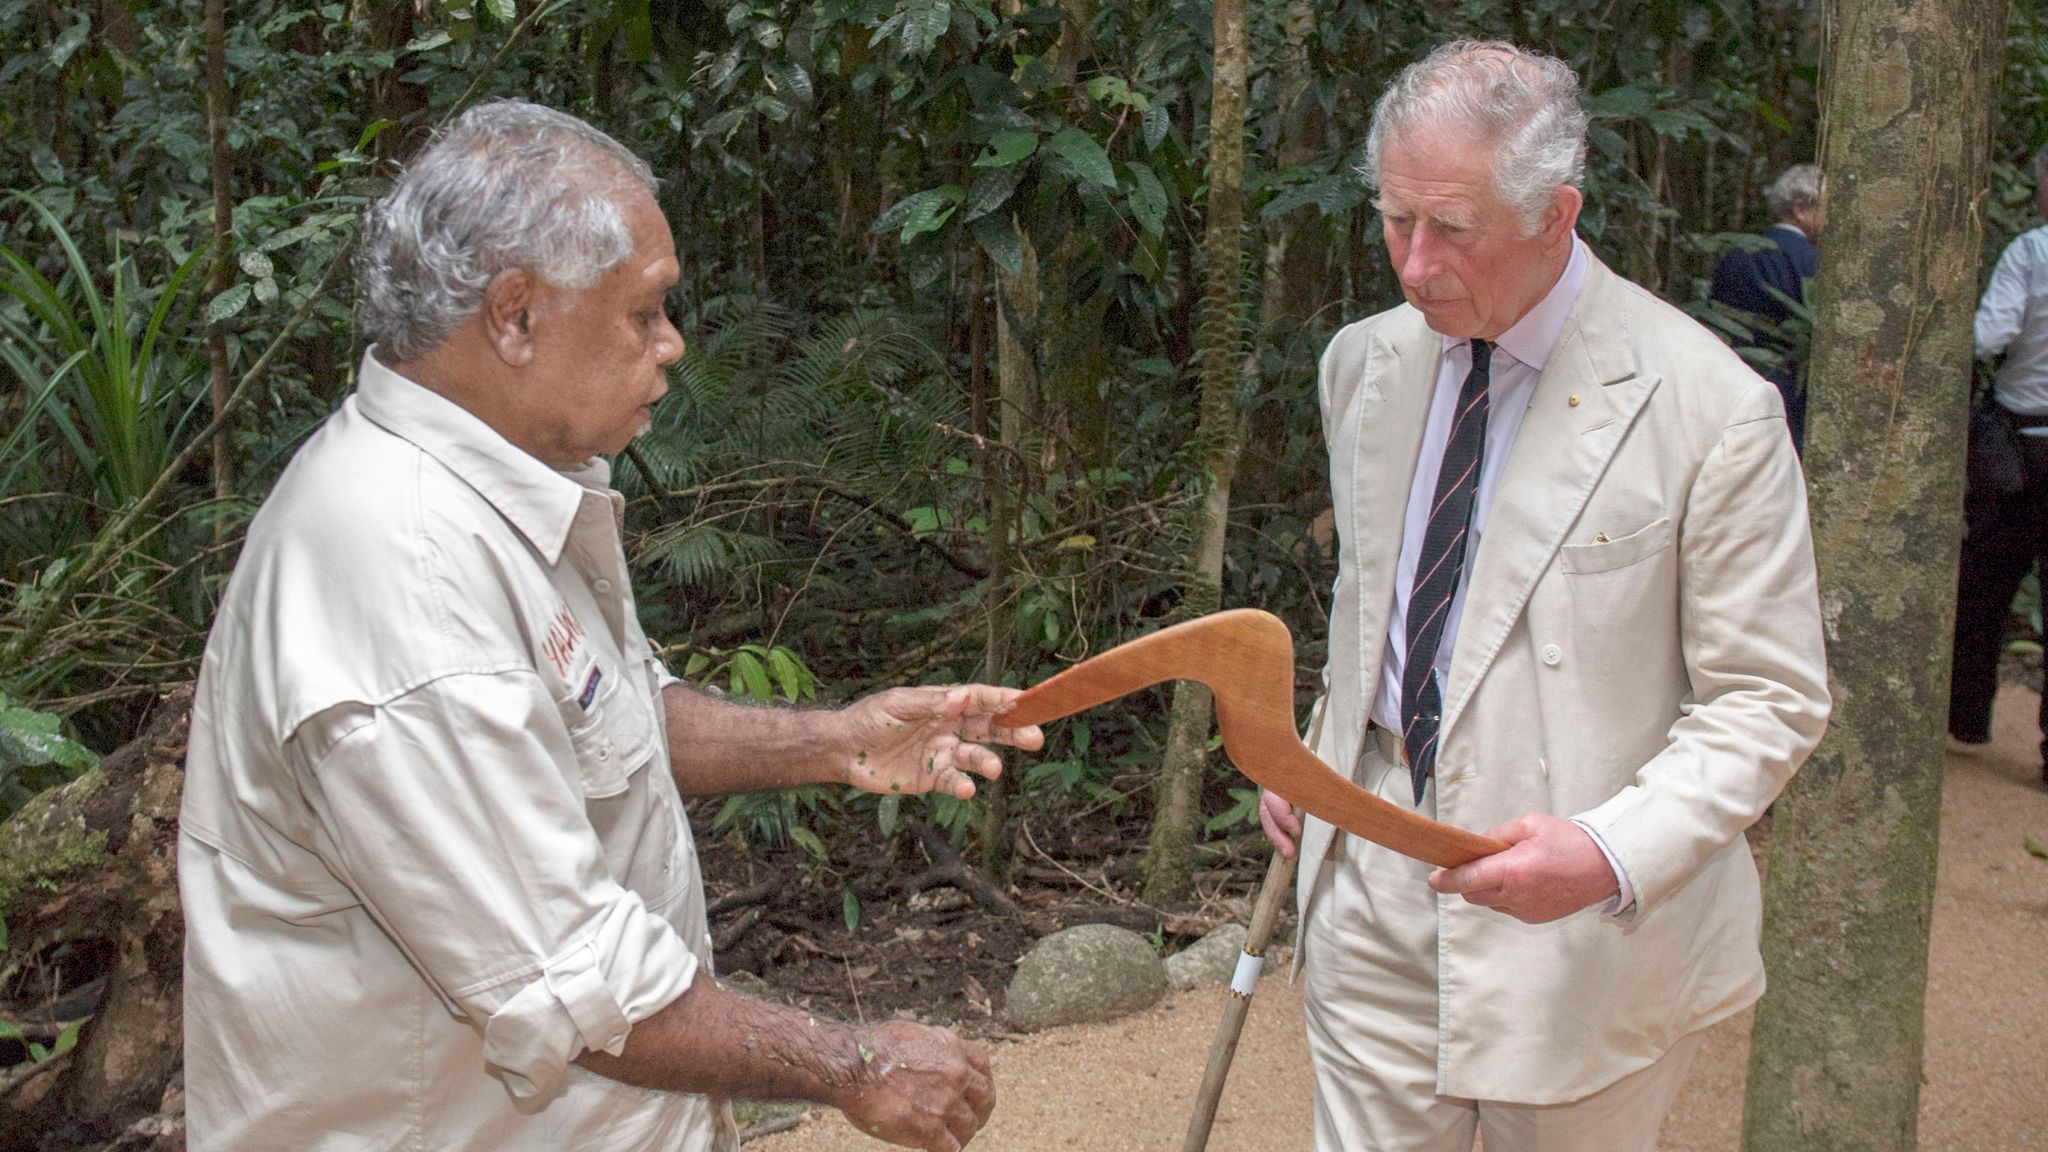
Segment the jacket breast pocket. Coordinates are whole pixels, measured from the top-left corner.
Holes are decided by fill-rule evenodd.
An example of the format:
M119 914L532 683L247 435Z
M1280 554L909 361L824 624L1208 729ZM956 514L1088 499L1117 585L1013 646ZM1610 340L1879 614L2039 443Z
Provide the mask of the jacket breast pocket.
M1560 548L1559 563L1564 574L1587 575L1617 570L1639 563L1671 547L1674 539L1674 531L1670 517L1664 517L1620 538L1581 544L1567 544Z
M569 722L569 735L586 800L616 796L627 788L631 775L648 761L652 746L651 721L645 701L635 684L625 684L617 669L596 664L592 669L593 682L587 681L574 698L558 703Z

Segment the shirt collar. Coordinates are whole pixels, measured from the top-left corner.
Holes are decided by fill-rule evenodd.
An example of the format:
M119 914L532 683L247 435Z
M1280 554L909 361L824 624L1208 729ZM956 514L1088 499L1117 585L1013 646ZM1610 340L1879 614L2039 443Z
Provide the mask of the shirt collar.
M1574 234L1569 258L1563 271L1548 293L1514 325L1495 340L1497 350L1505 352L1516 361L1541 372L1563 331L1586 276L1589 253L1583 242ZM1444 337L1444 349L1467 342L1463 339Z
M1803 239L1810 239L1803 230L1795 224L1781 221L1773 224L1771 230L1783 229L1791 232L1799 236Z
M557 470L513 444L467 409L381 364L373 346L363 354L355 400L364 417L422 450L460 477L512 524L552 565L558 562L586 493L607 491L610 466L599 457L569 470Z

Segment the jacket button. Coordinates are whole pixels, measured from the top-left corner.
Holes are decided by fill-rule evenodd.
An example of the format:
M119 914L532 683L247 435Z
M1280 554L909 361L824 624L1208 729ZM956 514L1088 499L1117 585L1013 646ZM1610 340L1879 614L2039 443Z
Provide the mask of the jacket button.
M1556 644L1546 644L1541 650L1540 657L1546 665L1554 666L1560 663L1562 658L1562 650Z

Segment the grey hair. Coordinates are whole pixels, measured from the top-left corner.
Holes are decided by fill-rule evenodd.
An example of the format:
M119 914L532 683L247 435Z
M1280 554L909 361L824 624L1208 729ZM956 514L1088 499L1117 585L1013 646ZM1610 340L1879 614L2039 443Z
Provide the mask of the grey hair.
M500 99L467 110L404 169L389 192L367 214L361 251L356 262L359 326L390 362L406 361L433 350L482 306L486 286L499 274L517 267L561 287L587 287L632 253L632 235L616 198L622 184L655 193L656 181L648 166L616 140L573 116L525 101Z
M1787 168L1765 191L1766 206L1774 221L1789 221L1795 208L1802 206L1818 206L1822 193L1821 171L1816 164L1802 163Z
M1491 169L1495 192L1520 215L1525 236L1533 234L1559 186L1583 187L1588 117L1578 102L1579 78L1564 61L1505 42L1465 39L1440 46L1422 60L1408 66L1394 80L1375 106L1361 173L1369 185L1378 188L1381 158L1388 137L1418 128L1463 128L1494 142Z

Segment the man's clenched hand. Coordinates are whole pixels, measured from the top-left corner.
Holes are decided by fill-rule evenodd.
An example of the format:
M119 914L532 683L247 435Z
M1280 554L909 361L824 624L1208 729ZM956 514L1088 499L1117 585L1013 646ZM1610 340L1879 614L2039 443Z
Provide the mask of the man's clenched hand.
M1430 874L1429 885L1438 892L1463 895L1466 901L1503 912L1531 924L1556 920L1618 893L1618 881L1605 855L1585 830L1568 820L1549 815L1529 814L1493 827L1485 835L1508 843L1510 848L1451 869L1440 869Z

